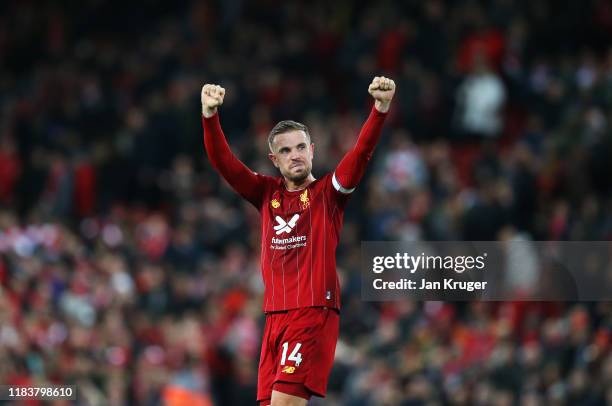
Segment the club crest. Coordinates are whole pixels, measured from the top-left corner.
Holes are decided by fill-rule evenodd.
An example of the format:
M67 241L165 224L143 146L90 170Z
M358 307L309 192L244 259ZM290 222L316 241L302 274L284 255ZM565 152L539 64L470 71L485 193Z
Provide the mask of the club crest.
M304 209L308 208L310 203L308 193L308 189L307 189L301 194L300 195L300 200L302 208L303 209Z

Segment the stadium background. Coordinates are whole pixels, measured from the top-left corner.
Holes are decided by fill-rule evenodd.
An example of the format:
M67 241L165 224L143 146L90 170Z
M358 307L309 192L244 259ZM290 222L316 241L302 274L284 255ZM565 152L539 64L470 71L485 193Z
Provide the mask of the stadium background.
M612 3L608 0L558 1L310 1L127 2L86 0L81 2L9 1L0 4L0 382L27 384L50 382L77 384L82 405L253 404L262 324L257 212L235 196L208 164L202 145L199 93L203 82L219 83L228 89L220 117L234 151L257 172L275 173L266 158L266 134L278 119L292 118L309 124L316 147L314 175L332 169L353 142L370 105L366 84L378 73L394 78L399 87L382 139L368 172L348 207L338 258L343 294L341 334L329 389L328 405L596 405L612 403L611 303L417 303L411 302L367 303L360 300L359 240L446 240L461 239L608 240L612 235Z

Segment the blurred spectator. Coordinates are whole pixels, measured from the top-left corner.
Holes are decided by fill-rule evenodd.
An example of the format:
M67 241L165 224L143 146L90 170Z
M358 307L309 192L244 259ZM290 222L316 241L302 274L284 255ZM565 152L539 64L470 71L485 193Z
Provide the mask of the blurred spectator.
M506 97L504 86L500 78L492 71L486 58L482 53L477 53L474 57L473 67L470 74L466 77L457 91L458 110L457 114L461 130L466 134L490 137L498 136L502 127L501 111Z

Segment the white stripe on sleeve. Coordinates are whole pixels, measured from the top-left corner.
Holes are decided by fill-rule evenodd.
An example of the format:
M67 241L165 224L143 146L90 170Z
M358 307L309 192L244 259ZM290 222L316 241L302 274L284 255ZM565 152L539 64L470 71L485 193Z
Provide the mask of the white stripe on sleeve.
M337 180L334 172L332 179L332 183L335 189L339 192L344 194L348 194L352 193L355 189L355 188L348 189L343 187Z

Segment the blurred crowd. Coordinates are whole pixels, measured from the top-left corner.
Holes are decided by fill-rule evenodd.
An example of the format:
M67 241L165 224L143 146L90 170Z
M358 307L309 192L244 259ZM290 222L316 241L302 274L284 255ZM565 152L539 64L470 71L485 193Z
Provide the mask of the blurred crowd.
M371 105L366 86L379 73L394 79L399 87L382 138L365 178L347 208L338 259L343 295L340 338L327 401L312 400L317 405L612 405L612 303L364 302L360 296L360 240L610 240L612 234L612 2L608 0L379 1L375 2L328 1L232 0L196 2L128 2L87 0L70 4L30 1L0 2L0 382L15 384L61 383L78 385L78 405L253 405L263 318L261 307L263 286L259 274L259 220L256 210L236 196L212 169L203 151L199 95L203 82L220 83L228 91L219 115L233 151L256 172L275 174L267 159L266 133L281 119L301 120L309 126L315 145L314 175L330 171L352 145Z

